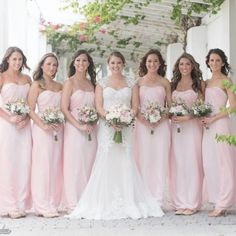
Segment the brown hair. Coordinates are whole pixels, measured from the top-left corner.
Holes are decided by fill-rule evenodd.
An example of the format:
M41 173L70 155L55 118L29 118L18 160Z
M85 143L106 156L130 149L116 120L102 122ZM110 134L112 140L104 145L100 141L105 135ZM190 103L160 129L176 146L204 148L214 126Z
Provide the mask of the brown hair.
M69 70L68 75L70 77L74 75L75 73L75 69L74 64L75 60L79 55L84 54L87 56L89 62L88 73L90 77L91 81L91 82L95 88L96 84L96 75L95 66L92 58L86 50L80 49L82 50L79 50L75 53L69 66Z
M124 65L126 62L124 57L123 54L118 51L115 51L111 53L108 58L107 60L108 64L112 56L114 56L120 58L122 61Z
M181 74L179 70L179 64L181 59L184 58L188 59L191 63L193 68L191 72L192 85L192 89L196 92L201 92L202 94L202 88L201 84L202 78L202 72L201 72L199 63L196 62L193 56L187 53L183 53L177 60L174 66L173 73L173 77L171 81L171 88L173 92L176 89L178 84L182 77L181 78Z
M146 65L147 57L152 54L158 55L157 56L159 60L160 64L160 65L158 69L157 74L159 74L159 75L164 77L166 73L166 65L164 60L159 50L155 49L150 49L143 57L141 60L139 68L139 76L143 77L143 76L147 74L147 69Z
M9 67L8 60L13 53L16 52L20 53L22 56L23 62L21 67L20 70L21 71L25 68L27 68L29 71L30 69L27 64L27 59L23 52L20 48L16 47L9 47L6 51L6 52L4 56L0 65L0 71L1 73L5 72L8 68Z

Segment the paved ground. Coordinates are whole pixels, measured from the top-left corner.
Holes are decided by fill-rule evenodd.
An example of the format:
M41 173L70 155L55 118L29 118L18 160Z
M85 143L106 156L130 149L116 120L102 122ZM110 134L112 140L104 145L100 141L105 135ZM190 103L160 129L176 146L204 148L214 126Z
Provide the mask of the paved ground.
M207 215L209 209L205 209L192 216L176 216L172 211L168 211L164 217L160 218L152 218L136 220L127 219L125 220L103 221L73 220L62 217L51 219L46 219L41 217L37 217L33 215L29 215L25 218L14 220L7 218L0 218L0 235L3 235L4 232L11 236L60 236L64 235L69 236L170 236L236 236L236 209L231 210L226 217L209 218ZM10 231L6 232L8 228Z

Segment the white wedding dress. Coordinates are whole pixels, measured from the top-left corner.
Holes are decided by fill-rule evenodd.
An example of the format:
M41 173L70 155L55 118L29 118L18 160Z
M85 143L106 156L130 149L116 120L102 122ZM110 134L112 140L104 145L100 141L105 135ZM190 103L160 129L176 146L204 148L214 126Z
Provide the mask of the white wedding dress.
M114 143L113 139L114 129L107 126L103 120L100 119L98 133L98 147L95 161L89 181L83 193L81 198L76 207L71 214L65 217L74 218L99 219L108 220L126 218L138 219L139 218L145 218L150 216L155 217L159 217L163 216L163 212L157 203L146 188L137 169L132 153L132 138L133 132L132 127L124 128L122 132L123 143L119 144ZM103 87L103 93L104 109L107 110L112 104L125 104L130 107L131 103L132 83L127 79L128 86L118 90L106 86L106 79L102 79L99 84Z

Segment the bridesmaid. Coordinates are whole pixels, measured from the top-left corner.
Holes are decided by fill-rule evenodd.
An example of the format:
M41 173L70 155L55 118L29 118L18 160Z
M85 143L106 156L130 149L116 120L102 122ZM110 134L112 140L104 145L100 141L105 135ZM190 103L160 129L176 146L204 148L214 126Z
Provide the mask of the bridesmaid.
M231 90L224 87L223 85L223 81L227 81L232 84L231 78L227 77L230 71L230 67L225 54L222 50L217 48L218 49L211 49L206 57L206 63L212 74L212 78L206 81L205 101L213 105L213 115L209 117L206 117L201 120L204 126L209 126L209 129L204 129L203 140L203 162L208 201L215 204L215 209L208 215L214 217L225 215L227 210L233 203L235 180L234 176L235 166L235 161L236 153L234 148L225 143L218 142L214 139L216 134L233 134L230 126L229 113L221 111L221 108L226 106L226 105L229 100L230 108L235 109L236 107L236 96Z
M62 152L63 138L62 125L50 124L44 123L40 116L47 108L60 108L60 104L62 85L54 80L58 67L58 58L52 53L48 53L43 56L39 62L33 76L34 81L30 89L28 100L31 109L30 114L33 121L33 126L32 133L33 139L32 162L32 181L31 185L32 191L33 206L36 214L45 217L55 217L59 216L58 212L58 208L61 201L63 179L62 178ZM54 141L53 132L57 129L58 141ZM35 112L37 106L38 113Z
M78 202L83 191L88 181L94 161L96 152L96 139L95 126L78 123L78 109L86 105L93 107L95 106L94 101L94 91L96 80L95 81L96 76L95 67L92 59L86 50L78 50L75 54L69 66L69 77L65 82L63 88L61 107L66 118L64 144L64 189L66 201L66 207L69 213L73 210ZM88 141L88 133L91 133L92 140ZM90 79L86 78L88 73Z
M153 196L158 202L160 204L162 204L166 180L170 146L170 133L169 120L163 117L157 124L153 125L146 121L143 115L139 112L138 118L135 129L135 138L136 152L135 157L143 179ZM139 72L140 78L138 83L139 89L140 109L143 110L145 105L150 101L157 102L161 107L171 106L171 90L169 81L165 78L166 66L161 54L158 50L152 49L145 54L140 63ZM151 136L151 129L155 131Z
M25 211L31 207L30 194L30 180L31 158L31 129L29 120L29 116L11 115L4 107L4 105L9 102L14 102L18 99L27 99L28 92L30 87L31 81L30 77L22 73L23 68L29 69L26 62L27 60L21 49L14 47L9 47L6 52L0 65L0 84L1 94L0 117L0 187L0 216L9 216L12 218L19 218L25 216Z
M202 200L201 198L202 192L202 181L203 177L202 168L201 141L202 143L202 128L198 120L193 118L190 114L185 116L180 116L172 117L171 122L172 142L170 164L170 191L173 204L177 215L192 215L200 208ZM171 83L173 101L180 99L182 99L190 109L194 102L199 98L203 98L204 84L202 80L202 74L200 70L199 65L190 54L184 53L178 59L175 64L173 72L173 77ZM181 124L181 132L177 134L177 124Z

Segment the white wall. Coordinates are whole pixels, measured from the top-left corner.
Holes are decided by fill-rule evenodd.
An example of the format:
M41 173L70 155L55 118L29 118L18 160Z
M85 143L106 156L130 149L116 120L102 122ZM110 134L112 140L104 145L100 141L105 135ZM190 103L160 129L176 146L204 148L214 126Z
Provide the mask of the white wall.
M46 43L46 39L39 31L40 13L35 1L27 0L0 0L0 22L1 20L0 29L0 59L2 59L7 48L11 46L16 46L22 49L27 58L27 63L32 70L30 71L32 72L36 65L39 59L47 50Z
M175 64L176 61L180 55L184 52L183 49L183 45L180 43L175 43L173 44L169 44L167 48L166 60L167 68L166 76L170 81L172 77L173 68Z

